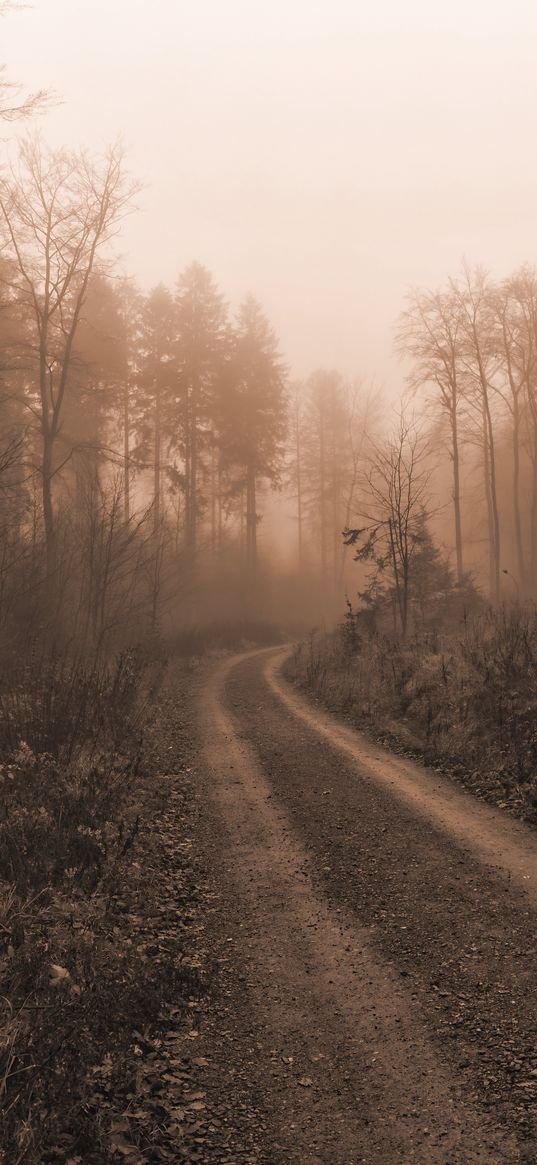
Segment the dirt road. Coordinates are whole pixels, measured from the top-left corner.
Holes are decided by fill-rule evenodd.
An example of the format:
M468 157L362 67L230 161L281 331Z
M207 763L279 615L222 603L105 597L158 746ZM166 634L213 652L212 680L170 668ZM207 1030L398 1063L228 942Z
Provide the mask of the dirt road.
M214 876L227 929L229 1056L235 1070L250 1086L264 1112L264 1160L271 1165L390 1165L394 1162L449 1165L537 1162L537 1023L535 969L537 962L537 842L535 834L477 802L436 775L389 754L304 701L281 677L282 651L269 650L236 657L218 665L202 695L201 714Z

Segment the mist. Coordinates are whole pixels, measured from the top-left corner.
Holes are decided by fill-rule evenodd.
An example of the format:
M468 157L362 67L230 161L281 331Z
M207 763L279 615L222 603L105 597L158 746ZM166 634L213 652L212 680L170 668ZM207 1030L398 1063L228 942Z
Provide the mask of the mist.
M55 89L62 102L49 111L42 129L55 145L100 149L118 134L123 137L131 170L144 184L136 214L125 224L118 248L122 268L147 290L162 280L169 285L192 259L207 265L234 306L252 289L273 322L293 374L303 377L316 367L338 367L345 375L379 379L397 396L401 374L392 354L392 326L409 285L435 285L462 260L486 265L498 276L534 257L528 250L534 213L537 166L528 147L535 130L535 84L533 58L537 19L531 5L519 1L507 12L500 3L439 6L385 1L373 9L351 2L295 4L187 3L158 0L149 14L143 3L86 4L47 0L2 21L2 56L12 77L34 88Z
M535 948L537 877L537 309L536 7L527 3L334 2L39 0L30 8L0 0L0 1080L2 1165L157 1165L162 1162L240 1165L445 1165L446 1161L501 1165L537 1159Z

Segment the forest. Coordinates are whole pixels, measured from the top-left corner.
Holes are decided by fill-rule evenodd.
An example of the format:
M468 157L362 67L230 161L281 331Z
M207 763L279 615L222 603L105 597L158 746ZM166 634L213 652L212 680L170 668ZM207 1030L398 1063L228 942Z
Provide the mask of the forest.
M233 314L209 271L194 260L180 275L173 290L161 284L145 294L101 257L134 193L116 150L102 160L48 151L37 138L24 142L16 169L2 184L2 487L1 634L7 649L34 634L49 644L100 656L123 646L222 622L277 621L333 621L346 597L380 613L391 604L393 630L404 636L449 595L461 605L467 592L493 603L533 600L537 574L537 399L535 393L537 274L527 266L500 282L469 268L438 291L411 292L395 328L404 390L400 404L389 406L379 390L330 370L315 370L304 383L291 379L270 322L251 293Z
M361 906L360 926L399 928L382 897L370 920L376 893L397 900L390 871L377 877L379 838L393 827L394 847L413 833L404 807L381 814L346 788L331 843L314 796L323 797L328 823L350 747L324 720L364 734L361 745L420 765L530 827L537 819L537 268L529 261L499 275L475 264L456 262L439 285L409 287L385 341L397 358L398 392L367 374L319 366L298 378L255 286L237 300L194 253L174 279L150 285L126 271L120 252L125 222L135 220L143 188L122 145L99 152L48 144L46 124L54 93L24 93L0 72L0 1039L1 1165L157 1165L165 1161L271 1165L354 1162L354 1140L337 1143L339 1125L305 1110L325 1057L338 1061L337 1032L307 1058L285 1016L299 1006L287 983L304 971L288 936L315 929L300 911L320 919L342 965L341 1016L355 975L330 911L355 909L353 894L338 887L357 821L371 813L373 842L352 856L352 878L361 877L371 854L375 874ZM537 1073L527 1049L516 1056L500 1010L491 1028L504 1048L486 1078L472 1049L461 1064L507 1099L509 1131L530 1118L516 1091ZM244 916L253 935L269 935L258 967L280 950L288 961L272 1029L241 1010L262 983L241 930ZM466 1023L468 995L444 984L473 933L424 973L436 1010L458 999L453 1027ZM316 831L317 867L335 884L326 900L279 868L308 869L301 847ZM379 1144L375 1162L415 1161L419 1165L445 1160L402 1139ZM281 1072L297 1074L297 1099L287 1111L287 1076L266 1113L265 1081ZM412 949L423 962L435 943L417 928ZM312 946L323 1001L334 982ZM328 754L308 737L313 716L328 740ZM415 1092L400 1099L401 1121L417 1114ZM282 652L282 678L255 669ZM520 988L506 943L505 974L512 995ZM333 1089L327 1069L329 1101L336 1110L348 1081ZM306 765L298 803L291 802L299 765ZM274 811L265 775L275 782L282 808ZM265 1137L286 1111L282 1141ZM487 1162L516 1161L497 1145ZM236 860L239 890L224 890ZM243 887L256 883L260 865L257 906ZM246 808L262 822L251 838ZM378 942L372 957L398 960ZM423 861L442 866L442 847ZM356 351L360 351L363 323L356 317ZM474 917L465 901L456 922ZM288 693L275 711L279 682ZM283 909L282 931L269 931ZM0 19L14 6L0 0Z

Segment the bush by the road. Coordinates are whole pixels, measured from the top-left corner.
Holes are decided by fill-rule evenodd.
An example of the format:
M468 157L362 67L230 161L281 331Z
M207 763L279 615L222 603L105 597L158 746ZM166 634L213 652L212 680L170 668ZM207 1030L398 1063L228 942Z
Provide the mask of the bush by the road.
M157 1023L166 1003L179 1013L196 987L196 974L169 940L162 915L167 870L157 870L160 841L154 838L156 783L150 778L141 748L155 681L155 670L130 654L111 667L87 668L49 660L25 661L4 676L0 698L2 725L0 743L0 1103L3 1113L0 1158L2 1165L39 1165L43 1162L106 1163L121 1156L126 1123L114 1108L114 1094L139 1096L135 1032L146 1032ZM130 1161L146 1160L133 1143ZM153 846L158 857L147 860L147 851Z
M368 631L352 611L338 630L327 636L313 636L298 647L287 666L288 677L360 728L369 728L423 756L431 764L448 769L465 782L497 802L505 801L531 817L537 806L537 614L534 608L516 606L486 610L461 620L459 626L419 631L407 639Z

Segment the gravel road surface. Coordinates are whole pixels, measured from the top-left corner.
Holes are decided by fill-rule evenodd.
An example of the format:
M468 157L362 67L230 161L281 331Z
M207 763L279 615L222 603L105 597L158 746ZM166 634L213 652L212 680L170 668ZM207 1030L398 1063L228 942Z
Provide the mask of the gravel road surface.
M272 649L239 655L215 665L198 704L207 808L204 829L218 901L215 908L226 929L214 947L226 974L225 1032L220 1022L220 1052L259 1107L262 1148L254 1159L272 1165L391 1165L397 1161L422 1165L487 1165L537 1162L537 1042L535 969L537 964L537 838L534 832L473 799L442 777L383 750L300 696L281 676L285 651Z

